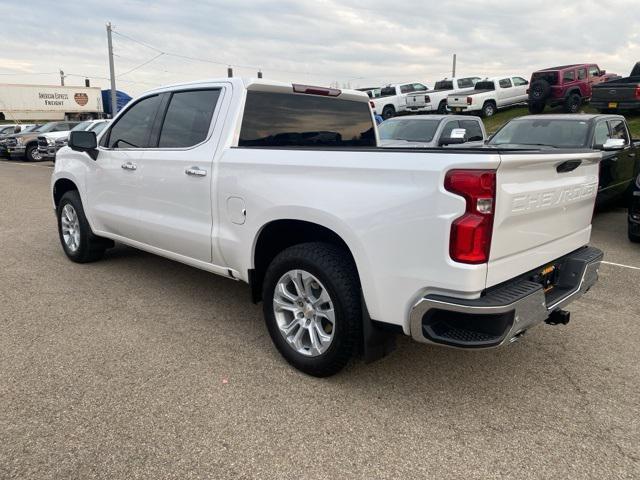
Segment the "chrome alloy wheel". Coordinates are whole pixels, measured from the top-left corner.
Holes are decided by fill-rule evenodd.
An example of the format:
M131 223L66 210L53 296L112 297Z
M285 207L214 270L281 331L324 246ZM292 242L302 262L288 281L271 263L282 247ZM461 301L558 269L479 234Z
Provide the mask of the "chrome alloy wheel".
M276 284L273 297L273 306L275 318L281 334L292 348L300 354L313 357L323 354L330 346L334 336L335 328L335 313L332 301L327 290L315 276L303 270L291 270L283 275Z
M74 252L79 248L80 242L80 227L77 213L71 204L66 204L63 208L61 214L61 227L63 239L69 251Z

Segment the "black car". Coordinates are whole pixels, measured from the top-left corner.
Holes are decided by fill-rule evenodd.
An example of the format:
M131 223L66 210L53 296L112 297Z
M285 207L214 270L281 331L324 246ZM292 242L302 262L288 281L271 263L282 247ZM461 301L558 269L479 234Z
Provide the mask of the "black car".
M599 111L612 113L619 111L640 110L640 61L633 68L629 77L616 79L593 86L592 92L591 105Z
M598 194L596 200L598 206L608 203L622 200L627 202L631 195L636 178L640 170L640 140L631 139L629 128L624 117L619 115L591 114L551 114L549 115L533 115L516 118L508 122L491 137L486 146L491 147L513 148L590 149L602 151Z
M629 240L635 243L640 243L640 176L639 174L635 181L634 190L629 207L628 218L628 234Z

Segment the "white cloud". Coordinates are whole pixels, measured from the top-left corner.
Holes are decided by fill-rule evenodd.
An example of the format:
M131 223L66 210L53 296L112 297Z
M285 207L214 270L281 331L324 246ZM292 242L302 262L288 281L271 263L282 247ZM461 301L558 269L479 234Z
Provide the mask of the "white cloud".
M489 75L511 73L527 76L535 69L564 63L595 62L607 70L626 75L640 56L640 15L636 0L566 1L539 0L535 2L441 0L437 2L364 0L269 1L265 0L218 0L198 3L110 1L59 2L52 11L50 2L35 0L27 3L8 3L3 8L2 55L0 73L18 73L22 75L0 75L0 82L57 83L56 74L33 76L24 73L56 72L61 68L68 73L92 76L92 84L106 87L108 74L105 22L112 21L117 31L167 52L219 61L221 65L164 56L122 78L118 87L134 94L161 84L226 75L226 63L245 67L234 66L237 75L254 75L259 66L267 78L323 84L336 81L354 86L368 86L392 81L421 80L430 83L450 74L452 53L458 54L458 72L463 75ZM117 74L127 71L158 54L117 34L114 38ZM82 84L83 78L70 76L66 82Z

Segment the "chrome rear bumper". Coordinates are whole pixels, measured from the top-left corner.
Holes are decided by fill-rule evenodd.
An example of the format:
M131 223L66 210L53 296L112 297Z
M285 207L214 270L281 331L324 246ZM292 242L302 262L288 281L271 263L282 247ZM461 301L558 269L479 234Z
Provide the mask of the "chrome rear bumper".
M462 348L486 348L495 347L509 343L515 340L531 327L548 319L552 312L561 309L590 289L598 281L598 270L604 252L592 247L585 247L550 263L558 265L559 275L556 285L549 295L545 292L542 285L531 280L533 271L514 280L489 289L478 299L468 300L437 295L428 295L418 301L411 310L410 317L411 335L416 341Z

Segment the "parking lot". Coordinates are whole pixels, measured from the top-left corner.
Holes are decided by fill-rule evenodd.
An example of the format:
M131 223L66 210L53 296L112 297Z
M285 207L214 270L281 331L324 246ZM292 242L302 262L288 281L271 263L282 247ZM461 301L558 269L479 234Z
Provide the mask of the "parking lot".
M509 348L480 352L427 347L401 337L394 354L369 366L357 361L339 375L323 380L305 376L287 365L274 348L262 320L261 307L251 304L247 286L120 245L107 253L104 261L80 266L67 260L60 248L49 193L51 164L0 161L0 192L4 204L0 218L0 320L0 478L112 478L467 478L600 478L640 478L640 306L640 247L627 241L625 210L613 209L595 216L592 243L606 252L597 287L570 307L573 317L569 326L539 326Z

